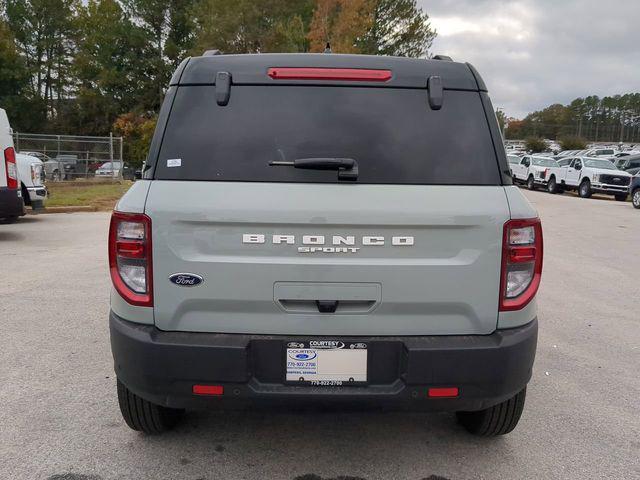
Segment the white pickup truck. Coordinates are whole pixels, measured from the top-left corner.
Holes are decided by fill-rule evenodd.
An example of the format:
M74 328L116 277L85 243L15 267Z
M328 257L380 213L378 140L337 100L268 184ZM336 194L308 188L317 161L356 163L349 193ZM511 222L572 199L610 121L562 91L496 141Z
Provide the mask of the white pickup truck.
M546 174L549 169L558 167L557 162L552 158L544 156L539 156L525 155L516 163L512 163L511 154L509 157L509 165L513 180L517 183L526 183L529 190L535 190L538 185L547 186L547 180Z
M47 190L44 184L44 169L42 160L34 156L16 153L16 162L23 199L26 206L30 206L34 210L43 208L47 195Z
M577 190L580 197L587 198L594 193L600 193L613 195L617 201L626 201L632 176L628 173L620 170L609 160L587 157L572 157L560 159L558 167L552 167L547 170L546 175L547 190L551 193L561 193L565 190Z

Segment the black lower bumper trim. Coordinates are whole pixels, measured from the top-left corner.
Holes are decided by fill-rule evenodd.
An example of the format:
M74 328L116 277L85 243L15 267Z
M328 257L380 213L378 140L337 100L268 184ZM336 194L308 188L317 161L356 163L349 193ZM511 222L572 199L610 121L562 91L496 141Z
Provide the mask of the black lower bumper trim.
M15 217L22 216L26 213L22 197L18 195L19 190L15 189L11 189L4 187L0 187L0 218Z
M530 379L537 341L537 320L518 328L497 331L490 335L383 337L356 337L368 343L368 386L319 387L288 385L283 382L284 341L304 340L298 336L284 336L166 332L151 326L128 322L110 312L111 343L117 377L134 393L154 403L175 408L230 407L261 404L274 406L322 403L341 403L421 410L479 410L496 404L514 395L524 387ZM192 394L193 384L224 385L224 395L217 397L200 397ZM432 399L427 396L428 387L450 386L459 388L459 397L447 399Z

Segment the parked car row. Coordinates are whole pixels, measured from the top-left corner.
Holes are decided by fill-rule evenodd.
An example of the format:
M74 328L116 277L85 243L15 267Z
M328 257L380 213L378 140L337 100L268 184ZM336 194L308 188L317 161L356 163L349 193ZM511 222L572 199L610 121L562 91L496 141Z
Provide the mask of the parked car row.
M524 184L531 190L541 187L545 188L549 193L556 194L569 190L577 191L579 196L583 198L589 198L594 193L612 195L618 201L625 201L630 193L634 208L640 208L640 155L623 156L619 161L615 156L607 156L612 153L607 149L599 150L562 152L556 156L534 155L519 156L514 154L507 154L511 173L514 182Z
M135 172L133 168L119 161L109 162L101 162L94 159L80 159L77 155L65 154L61 154L53 158L41 152L26 151L21 153L35 157L43 161L44 175L47 180L57 181L66 180L72 180L77 177L87 177L94 176L100 178L121 178L133 180L135 177Z

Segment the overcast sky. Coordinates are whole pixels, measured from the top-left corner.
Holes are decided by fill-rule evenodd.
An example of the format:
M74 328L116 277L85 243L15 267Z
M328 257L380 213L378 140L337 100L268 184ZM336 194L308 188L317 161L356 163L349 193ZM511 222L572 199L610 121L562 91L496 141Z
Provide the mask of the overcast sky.
M640 0L525 0L511 1L489 0L418 0L418 4L429 14L432 26L439 32L430 51L452 56L454 60L471 62L479 71L488 87L495 107L502 107L508 115L522 118L528 113L555 103L566 104L575 98L593 94L601 96L623 93L640 92Z

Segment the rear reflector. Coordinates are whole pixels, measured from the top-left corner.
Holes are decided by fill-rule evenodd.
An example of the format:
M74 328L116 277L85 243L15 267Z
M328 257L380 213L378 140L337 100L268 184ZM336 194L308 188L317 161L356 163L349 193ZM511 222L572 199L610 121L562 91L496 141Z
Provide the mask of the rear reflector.
M440 387L436 388L428 388L428 396L434 398L448 398L457 397L459 393L459 389L456 387Z
M193 385L193 394L198 395L203 395L216 396L223 395L224 391L224 387L220 385Z
M273 67L268 69L268 76L276 80L326 80L349 81L376 82L386 82L390 80L393 73L389 70L334 68L304 68L282 67Z

